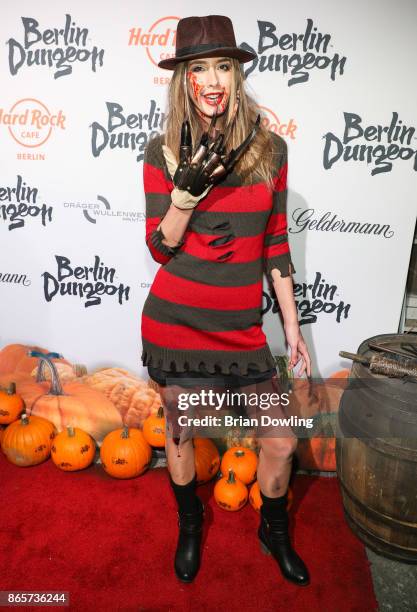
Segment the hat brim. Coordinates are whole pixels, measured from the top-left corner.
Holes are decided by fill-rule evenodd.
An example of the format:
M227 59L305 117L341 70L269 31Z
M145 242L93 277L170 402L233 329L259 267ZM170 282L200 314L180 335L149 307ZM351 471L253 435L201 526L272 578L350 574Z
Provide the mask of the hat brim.
M158 63L158 66L163 69L174 70L178 63L194 59L210 57L229 57L238 59L240 63L251 61L257 57L256 54L236 47L223 47L207 51L185 55L181 57L175 57L162 60Z

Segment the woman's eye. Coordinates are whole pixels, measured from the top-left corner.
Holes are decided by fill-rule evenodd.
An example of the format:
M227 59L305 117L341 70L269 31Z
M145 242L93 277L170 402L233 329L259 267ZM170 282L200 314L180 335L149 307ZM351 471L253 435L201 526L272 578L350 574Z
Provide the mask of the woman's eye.
M224 69L225 71L230 70L230 64L226 63L227 64L220 64L220 66L222 70Z
M192 72L198 72L203 69L203 67L198 65L199 66L194 66L191 68Z

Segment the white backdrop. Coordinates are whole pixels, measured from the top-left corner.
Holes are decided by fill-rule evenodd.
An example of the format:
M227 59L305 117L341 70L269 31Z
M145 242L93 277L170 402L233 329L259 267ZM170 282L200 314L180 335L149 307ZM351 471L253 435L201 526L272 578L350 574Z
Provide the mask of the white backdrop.
M293 280L301 327L313 360L313 374L324 376L351 364L338 358L339 350L355 351L364 338L381 333L397 332L416 217L416 83L415 74L417 5L413 0L344 3L340 0L300 1L282 6L271 0L243 5L238 1L205 3L156 1L150 4L128 1L118 4L100 1L34 2L18 0L3 11L1 23L0 178L1 241L0 290L0 347L13 342L41 345L91 369L111 365L146 374L141 365L140 318L142 307L157 268L144 243L145 225L142 167L143 149L153 131L162 131L169 72L155 66L160 58L174 53L175 26L181 16L228 13L234 23L237 43L257 51L258 60L246 66L248 91L255 96L267 122L287 140L289 155L288 188L289 237L296 273ZM265 280L265 331L274 353L285 352L283 333Z

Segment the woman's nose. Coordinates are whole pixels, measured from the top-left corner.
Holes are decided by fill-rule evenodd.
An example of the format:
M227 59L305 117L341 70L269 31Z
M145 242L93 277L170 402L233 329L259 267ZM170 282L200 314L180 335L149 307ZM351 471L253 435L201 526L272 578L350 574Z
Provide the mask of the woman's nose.
M217 86L219 85L218 74L215 68L216 67L210 67L208 71L208 80L207 84L213 86Z

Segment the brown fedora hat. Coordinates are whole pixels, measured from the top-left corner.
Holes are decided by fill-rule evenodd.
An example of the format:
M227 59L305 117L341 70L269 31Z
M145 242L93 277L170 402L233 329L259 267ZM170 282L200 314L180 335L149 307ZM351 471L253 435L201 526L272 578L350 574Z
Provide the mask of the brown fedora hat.
M176 48L175 57L162 60L158 63L159 67L173 71L178 63L187 60L208 57L218 57L222 56L236 58L242 63L253 60L257 55L237 47L232 22L228 16L210 15L201 17L194 16L181 19L178 23L176 37Z

